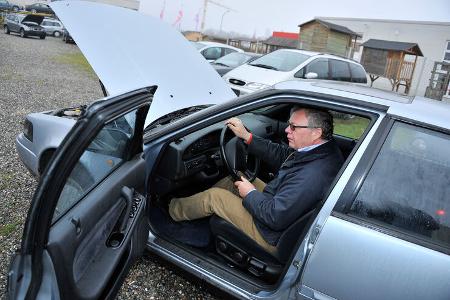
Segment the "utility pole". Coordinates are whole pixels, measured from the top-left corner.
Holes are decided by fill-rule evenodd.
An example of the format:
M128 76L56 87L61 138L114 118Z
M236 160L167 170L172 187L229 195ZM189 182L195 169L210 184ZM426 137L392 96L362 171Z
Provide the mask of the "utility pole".
M204 32L205 18L206 16L208 3L210 3L222 8L224 8L228 11L237 12L237 11L220 3L216 2L212 0L204 0L203 8L203 12L200 31L202 33ZM223 16L222 19L223 21Z

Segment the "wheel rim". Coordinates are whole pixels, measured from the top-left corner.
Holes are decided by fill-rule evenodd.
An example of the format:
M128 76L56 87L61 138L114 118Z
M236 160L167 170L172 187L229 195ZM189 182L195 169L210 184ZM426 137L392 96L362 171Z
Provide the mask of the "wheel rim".
M32 13L36 13L37 12L36 9L32 9L31 11Z
M5 25L4 30L5 31L3 32L8 33L8 29Z
M20 34L21 37L24 37L25 36L24 31L25 30L21 29Z
M59 37L60 36L60 32L56 31L55 30L54 35L55 37Z

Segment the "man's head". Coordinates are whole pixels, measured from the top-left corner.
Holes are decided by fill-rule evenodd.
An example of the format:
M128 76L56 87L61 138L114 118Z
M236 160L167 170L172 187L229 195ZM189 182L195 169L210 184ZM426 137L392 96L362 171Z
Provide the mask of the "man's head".
M331 114L327 111L315 109L298 107L294 107L291 112L291 115L289 120L289 124L285 130L291 148L298 149L309 146L320 144L332 138L333 128L333 120Z

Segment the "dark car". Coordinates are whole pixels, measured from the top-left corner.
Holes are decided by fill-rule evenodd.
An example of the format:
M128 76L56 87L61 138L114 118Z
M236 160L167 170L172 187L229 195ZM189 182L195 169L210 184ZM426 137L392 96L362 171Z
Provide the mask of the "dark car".
M68 31L64 27L62 37L62 41L66 43L75 43L75 42Z
M222 76L231 70L245 63L248 63L261 56L262 55L249 52L243 52L245 53L237 52L233 52L222 57L218 59L211 63L215 70Z
M21 8L22 7L16 4L10 3L9 1L5 0L0 0L0 11L19 11Z
M10 34L12 32L19 33L21 37L36 36L40 37L40 39L45 39L46 35L45 29L40 25L44 18L44 16L34 15L28 15L8 14L5 20L3 29L6 34Z
M44 3L36 3L29 5L25 6L25 10L34 13L41 13L50 14L54 15L54 11L48 5Z

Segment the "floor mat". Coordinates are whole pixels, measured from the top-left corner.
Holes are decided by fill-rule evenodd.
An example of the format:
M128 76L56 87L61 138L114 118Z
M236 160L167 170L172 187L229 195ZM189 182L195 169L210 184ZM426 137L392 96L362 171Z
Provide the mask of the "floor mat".
M210 243L211 237L211 233L209 225L209 218L205 218L191 221L174 222L165 210L158 207L151 207L150 212L150 216L151 224L159 231L163 234L178 241L191 246L200 247L206 247Z

